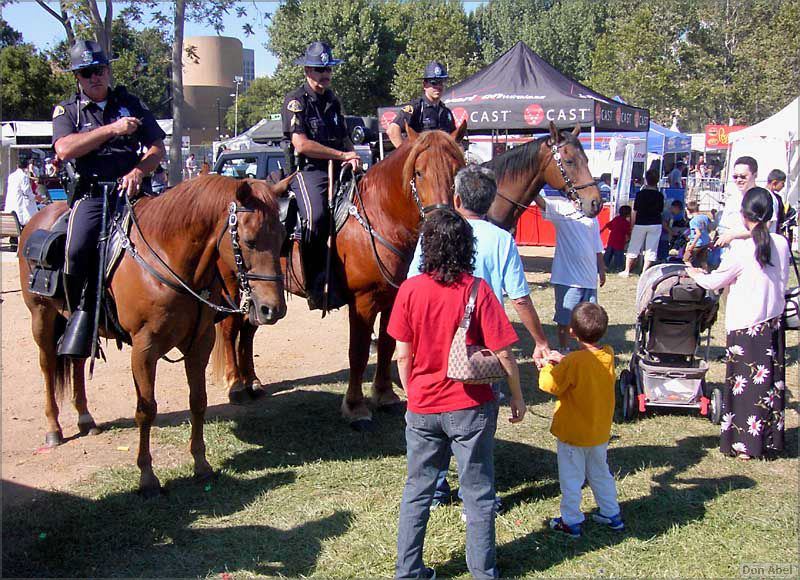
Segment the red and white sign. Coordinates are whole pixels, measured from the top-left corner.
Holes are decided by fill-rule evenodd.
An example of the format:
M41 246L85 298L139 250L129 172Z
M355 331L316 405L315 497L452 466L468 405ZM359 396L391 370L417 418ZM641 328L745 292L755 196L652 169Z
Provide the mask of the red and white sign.
M397 113L394 111L385 111L381 116L380 120L381 126L384 130L387 130L392 121L397 117Z
M468 113L466 109L462 107L456 107L451 110L454 120L456 127L460 127L463 123L463 122L468 120Z
M743 125L714 125L710 124L705 126L705 141L707 149L725 149L729 148L729 135L734 132L738 131L747 127Z
M537 104L532 104L525 108L524 115L524 119L527 124L531 126L537 126L543 121L545 114L544 110L541 105Z

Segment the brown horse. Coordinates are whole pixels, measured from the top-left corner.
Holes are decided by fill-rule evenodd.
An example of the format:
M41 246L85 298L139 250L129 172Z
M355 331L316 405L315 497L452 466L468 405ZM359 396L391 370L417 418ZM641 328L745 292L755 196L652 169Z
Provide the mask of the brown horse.
M489 220L507 230L512 230L521 215L545 184L564 193L571 200L579 201L581 210L589 217L595 217L603 207L599 189L590 172L587 157L579 140L580 126L576 126L572 132L565 131L559 132L551 121L549 135L529 142L522 146L509 150L483 165L495 171L498 183L498 193L488 213Z
M145 496L159 493L160 483L153 471L150 450L150 430L156 415L155 381L157 361L175 346L182 352L190 391L191 429L190 450L194 460L194 473L199 480L209 477L213 472L205 457L203 426L207 402L205 372L214 343L214 310L208 304L220 305L223 293L236 295L238 283L250 297L247 311L252 324L273 324L286 314L279 257L283 234L274 192L266 183L253 180L240 181L220 176L203 176L182 183L158 198L142 198L133 208L136 217L129 240L151 271L139 264L128 252L124 254L113 275L108 290L117 305L119 323L132 339L131 364L137 399L135 419L140 431L137 463L141 471L140 487ZM70 361L56 355L57 340L64 330L66 313L64 299L47 298L30 292L27 285L29 266L22 256L19 265L24 300L32 315L33 336L39 347L40 367L44 376L48 430L46 441L51 447L63 442L56 399L72 386L80 433L98 432L86 403L83 360ZM67 206L58 202L37 213L26 226L19 244L23 248L32 230L51 227ZM206 305L179 286L183 284L207 299ZM286 190L288 179L274 188Z
M458 143L466 128L465 123L451 135L440 131L431 131L418 135L409 128L409 139L389 157L372 167L359 183L356 204L360 217L350 216L336 238L336 249L341 267L339 273L348 290L350 334L349 345L349 385L342 404L342 413L355 430L371 429L372 414L362 391L363 374L367 366L372 329L377 315L381 314L376 371L373 386L372 403L378 407L395 405L401 401L393 390L390 369L395 343L386 330L398 285L405 279L426 208L442 204L452 205L454 175L466 163ZM224 348L225 380L232 401L241 401L244 390L262 391L253 366L253 338L256 330L240 317L231 316L219 325L214 362L216 366ZM287 267L287 287L294 293L299 289L292 286ZM369 235L366 228L370 226L381 237Z

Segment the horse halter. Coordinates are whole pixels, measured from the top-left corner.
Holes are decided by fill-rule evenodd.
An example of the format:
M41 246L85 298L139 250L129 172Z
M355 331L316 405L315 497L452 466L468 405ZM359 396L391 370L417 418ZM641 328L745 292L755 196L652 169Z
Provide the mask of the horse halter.
M576 186L568 176L564 167L559 149L567 145L567 142L559 144L555 143L550 146L551 154L551 159L555 161L556 165L559 170L565 185L558 190L565 193L568 199L576 202L579 196L578 192L579 190L598 185L598 181L594 180L584 184ZM548 165L545 164L542 170Z
M228 213L227 228L230 234L232 248L234 259L237 269L237 279L241 293L241 300L239 310L242 314L247 314L252 300L252 289L250 285L250 281L263 281L283 283L283 274L268 275L252 273L247 270L244 263L244 259L239 241L238 224L238 213L250 213L256 210L239 206L234 200L229 204Z
M451 210L453 209L452 205L439 203L423 206L422 202L417 190L416 183L416 177L412 177L410 181L410 187L413 198L419 210L421 220L424 221L427 215L432 212L438 210ZM455 185L454 183L451 192L454 191Z

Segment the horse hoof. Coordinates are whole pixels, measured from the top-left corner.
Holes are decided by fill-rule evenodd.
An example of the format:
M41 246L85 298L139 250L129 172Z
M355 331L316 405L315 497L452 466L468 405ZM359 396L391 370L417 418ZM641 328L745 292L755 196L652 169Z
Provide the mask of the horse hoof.
M81 436L92 435L92 436L101 434L101 429L97 427L94 421L90 422L78 424L79 431Z
M391 416L401 416L405 415L406 409L406 404L402 400L397 402L384 405L380 406L376 409Z
M350 426L354 431L359 432L374 432L377 428L372 419L360 419L350 422Z
M229 402L234 405L244 405L249 404L252 400L251 396L249 393L249 389L240 389L242 390L229 391Z
M268 395L267 390L260 386L253 385L249 387L246 391L249 396L252 400L256 400L264 398Z
M60 445L64 442L63 436L61 431L46 432L45 445L49 448L54 448Z

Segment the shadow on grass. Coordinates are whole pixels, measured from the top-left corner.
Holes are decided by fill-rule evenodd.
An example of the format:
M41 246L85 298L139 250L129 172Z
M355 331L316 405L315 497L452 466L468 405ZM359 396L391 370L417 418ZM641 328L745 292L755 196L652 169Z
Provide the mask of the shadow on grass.
M626 531L622 533L613 532L591 522L587 523L584 537L574 542L548 529L546 522L542 522L542 528L498 548L498 564L504 576L517 577L546 570L564 561L589 552L619 543L630 537L648 540L694 521L702 520L706 512L705 503L734 490L752 488L757 484L753 479L743 476L696 478L681 478L680 474L698 462L718 445L718 437L703 436L683 438L676 446L636 446L609 449L609 464L617 479L644 469L668 466L668 470L654 477L650 495L622 502L621 507L626 523ZM443 577L457 576L466 572L463 550L436 570ZM556 456L551 452L550 467L537 476L557 479ZM553 483L548 490L554 495L559 494L558 483ZM512 496L506 502L512 504L516 498ZM531 499L522 492L521 500Z
M324 540L345 534L351 526L352 514L342 510L289 529L281 529L265 525L243 525L227 527L210 527L206 518L216 518L224 526L224 516L259 509L252 504L262 494L295 481L294 471L283 471L252 479L238 479L221 475L205 487L189 478L172 480L167 487L167 494L155 500L145 501L129 491L115 492L95 500L59 493L48 493L35 502L3 513L2 573L4 577L203 577L240 570L263 576L302 576L313 572ZM16 485L5 481L4 487ZM251 517L260 520L256 511Z

